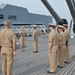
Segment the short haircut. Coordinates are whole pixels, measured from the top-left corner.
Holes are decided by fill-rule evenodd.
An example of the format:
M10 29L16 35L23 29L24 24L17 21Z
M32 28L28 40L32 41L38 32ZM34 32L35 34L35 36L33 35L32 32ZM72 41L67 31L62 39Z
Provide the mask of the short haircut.
M35 29L36 29L36 27L32 27Z
M8 22L6 23L10 24L10 21L8 20L4 20L4 22Z

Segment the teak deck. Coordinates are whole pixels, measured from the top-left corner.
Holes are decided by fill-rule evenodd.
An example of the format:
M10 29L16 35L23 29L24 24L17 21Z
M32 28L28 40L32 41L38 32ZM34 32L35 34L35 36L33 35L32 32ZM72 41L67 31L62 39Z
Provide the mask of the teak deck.
M39 46L38 51L40 52L36 53L33 53L33 43L28 41L26 41L26 45L25 50L24 52L20 51L20 49L17 49L17 52L15 58L14 56L13 70L13 75L75 75L75 55L74 57L75 53L75 49L74 51L75 48L73 43L70 47L70 58L71 56L70 64L65 64L64 68L61 69L57 68L57 70L56 74L47 74L48 69L49 71L48 57L47 58L48 54L47 56L48 50L48 44L46 43L39 43L38 46ZM0 62L0 75L2 75L1 68L1 59Z

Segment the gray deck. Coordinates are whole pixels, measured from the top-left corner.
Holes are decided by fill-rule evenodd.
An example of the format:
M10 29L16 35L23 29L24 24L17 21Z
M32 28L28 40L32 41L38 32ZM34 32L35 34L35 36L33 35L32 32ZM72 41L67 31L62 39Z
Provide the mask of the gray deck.
M37 53L33 53L33 43L28 41L26 41L26 47L24 52L21 52L19 48L17 51L17 53L14 59L13 70L13 75L51 75L49 74L47 74L47 72L49 69L48 59L47 55L48 49L47 43L39 43L39 50L38 48L39 52ZM75 53L74 49L75 49L74 45L73 43L70 47L70 53L71 57L70 64L65 64L64 68L62 69L57 68L57 73L55 74L51 74L53 75L75 75L75 55L74 57ZM1 59L0 62L0 75L2 75L1 72Z

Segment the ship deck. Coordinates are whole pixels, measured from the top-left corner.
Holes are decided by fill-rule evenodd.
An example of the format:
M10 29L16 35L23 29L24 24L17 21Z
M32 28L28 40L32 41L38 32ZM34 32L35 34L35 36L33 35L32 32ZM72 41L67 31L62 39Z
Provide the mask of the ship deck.
M48 44L46 43L38 43L38 53L33 53L33 42L31 41L25 41L26 45L25 49L24 47L25 51L23 52L19 50L21 49L17 49L17 52L15 56L14 56L13 71L13 75L51 75L49 74L47 74L48 69L49 70L48 55L47 56L48 52ZM71 57L70 62L69 64L65 64L64 68L61 69L57 68L57 72L55 74L50 74L52 75L75 75L75 52L74 48L75 50L75 45L73 44L71 44L70 47L70 59ZM2 75L1 66L1 59L0 62L0 75Z

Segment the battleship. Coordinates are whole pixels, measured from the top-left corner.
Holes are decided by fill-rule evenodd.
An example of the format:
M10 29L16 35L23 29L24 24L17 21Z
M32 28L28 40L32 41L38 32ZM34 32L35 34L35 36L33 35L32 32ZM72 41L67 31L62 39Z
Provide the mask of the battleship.
M70 38L70 43L69 41L70 45L70 48L69 46L70 52L70 62L69 64L65 64L64 68L61 69L57 68L57 73L55 74L47 74L47 70L49 70L48 57L47 58L48 54L47 56L48 48L48 40L47 35L49 34L43 34L45 35L41 36L42 34L41 32L38 38L38 53L33 53L33 46L32 42L33 44L32 40L33 41L32 37L28 36L29 37L25 37L25 45L24 47L25 51L23 52L20 51L19 40L18 36L17 39L17 52L14 58L13 69L13 75L75 75L75 38ZM64 24L68 24L67 20L65 19L61 19L61 17L59 17L59 16L51 6L47 0L41 0L41 1L49 11L51 13L55 20L57 25L59 24L63 25ZM73 23L71 21L69 28L69 30L70 32L73 27L73 31L75 34L75 13L74 15L75 11L75 1L73 0L65 0L69 8L71 15L72 15ZM1 59L0 62L0 75L2 75L1 64ZM11 28L12 30L12 27Z

